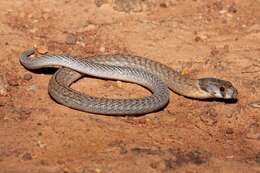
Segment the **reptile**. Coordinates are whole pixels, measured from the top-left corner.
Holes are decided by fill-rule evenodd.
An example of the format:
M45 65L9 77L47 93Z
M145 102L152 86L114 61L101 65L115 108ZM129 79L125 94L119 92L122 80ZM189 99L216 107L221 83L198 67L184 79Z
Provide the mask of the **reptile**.
M47 54L37 57L31 57L37 52L34 47L23 52L20 57L20 61L22 65L29 69L37 69L47 67L60 67L51 78L48 89L49 93L57 102L74 109L98 114L115 115L133 115L144 114L156 111L164 107L169 102L169 89L178 94L189 98L202 99L216 98L219 99L236 99L238 92L231 82L213 77L194 79L182 74L163 64L144 57L129 55L118 54L108 55L97 55L85 58L78 58L67 55L53 55ZM88 75L100 78L119 80L135 83L143 86L150 90L152 94L143 98L129 99L115 99L96 97L84 94L71 88L71 84L86 75Z

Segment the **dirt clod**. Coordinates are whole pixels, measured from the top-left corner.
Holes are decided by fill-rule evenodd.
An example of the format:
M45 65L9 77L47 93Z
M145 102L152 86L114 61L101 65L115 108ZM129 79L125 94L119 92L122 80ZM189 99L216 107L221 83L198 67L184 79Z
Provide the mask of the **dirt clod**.
M32 75L29 73L25 73L23 77L23 79L28 81L32 79Z

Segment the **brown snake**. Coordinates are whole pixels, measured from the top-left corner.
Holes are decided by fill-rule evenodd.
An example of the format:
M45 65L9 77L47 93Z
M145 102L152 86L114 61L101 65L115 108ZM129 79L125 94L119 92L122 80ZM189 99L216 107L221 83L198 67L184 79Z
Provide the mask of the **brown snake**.
M85 58L76 58L64 55L44 55L36 58L32 58L29 56L35 53L35 49L30 49L23 52L20 58L20 62L27 68L31 69L35 69L52 66L61 66L53 76L49 83L49 94L58 102L69 107L79 110L95 113L113 115L145 114L146 113L155 111L163 107L168 103L169 95L167 86L174 92L187 97L201 99L213 98L232 99L236 99L237 91L233 85L228 81L212 78L192 79L183 75L167 66L157 62L142 57L130 55L123 55L119 54L113 55L101 55ZM127 81L139 84L146 87L151 90L153 95L138 99L119 99L99 98L83 94L70 88L70 85L86 74L97 77Z

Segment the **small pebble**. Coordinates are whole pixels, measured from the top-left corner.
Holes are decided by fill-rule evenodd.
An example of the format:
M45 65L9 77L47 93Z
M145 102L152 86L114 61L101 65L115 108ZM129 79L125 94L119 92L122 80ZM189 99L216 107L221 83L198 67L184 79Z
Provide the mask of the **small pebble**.
M28 81L32 79L32 75L29 73L25 73L23 77L23 79Z
M48 53L48 48L43 46L39 46L38 48L37 46L37 52L41 54L45 54Z

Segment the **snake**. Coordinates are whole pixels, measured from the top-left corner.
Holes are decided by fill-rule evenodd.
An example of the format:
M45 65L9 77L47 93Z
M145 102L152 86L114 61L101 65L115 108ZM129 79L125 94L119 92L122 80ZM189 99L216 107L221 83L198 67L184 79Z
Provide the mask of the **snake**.
M39 56L31 56L36 53L36 48L30 48L21 53L20 60L21 64L28 69L32 70L47 67L60 67L53 75L49 82L48 91L51 97L57 102L73 109L91 113L109 115L136 115L145 114L157 111L163 108L168 104L170 96L169 89L178 94L188 98L199 99L237 99L238 92L231 82L226 80L210 77L194 79L159 62L154 61L148 58L134 55L124 54L114 54L96 55L88 57L76 57L68 55L58 55L46 54ZM116 99L91 96L72 89L70 85L86 75L100 78L125 81L138 84L150 90L152 94L141 98L121 99Z

